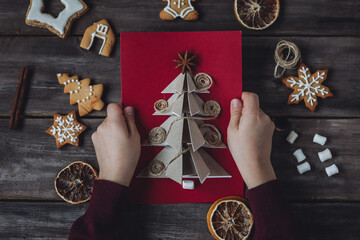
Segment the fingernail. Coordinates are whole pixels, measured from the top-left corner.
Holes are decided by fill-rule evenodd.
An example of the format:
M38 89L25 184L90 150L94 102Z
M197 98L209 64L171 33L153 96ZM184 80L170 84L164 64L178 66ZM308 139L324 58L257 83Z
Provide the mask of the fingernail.
M129 115L133 115L134 112L133 107L127 107L126 109L125 107L125 112Z
M241 106L240 101L237 99L233 99L231 102L231 106L235 108L237 108Z

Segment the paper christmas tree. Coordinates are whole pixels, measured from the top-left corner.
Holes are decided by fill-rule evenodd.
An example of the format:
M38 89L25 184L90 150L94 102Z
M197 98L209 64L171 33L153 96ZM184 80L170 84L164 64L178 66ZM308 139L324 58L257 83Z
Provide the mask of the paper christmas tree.
M182 185L182 178L198 178L201 184L208 178L228 178L232 176L215 160L204 150L207 148L227 148L221 139L221 134L217 128L210 124L206 124L205 121L215 119L219 114L221 110L220 106L216 101L212 100L204 102L197 94L209 93L208 89L212 86L213 82L212 78L206 73L198 73L193 78L192 71L194 55L190 57L186 51L184 55L179 54L179 59L173 60L179 64L175 68L181 68L182 72L160 93L169 94L173 94L168 100L162 99L154 103L155 113L152 115L166 115L170 116L160 127L156 127L151 130L148 138L144 141L143 146L162 146L164 147L138 176L139 177L162 178L169 178Z

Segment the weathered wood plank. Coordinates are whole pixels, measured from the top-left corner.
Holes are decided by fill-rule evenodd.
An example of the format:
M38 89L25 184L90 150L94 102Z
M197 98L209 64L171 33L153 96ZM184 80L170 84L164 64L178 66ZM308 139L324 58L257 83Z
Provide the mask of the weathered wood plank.
M160 0L154 1L140 0L134 1L124 0L120 1L114 0L101 1L87 0L86 2L90 8L88 12L74 23L71 34L82 35L86 28L94 22L106 17L111 23L114 29L117 33L131 31L161 31L228 30L244 30L245 35L359 35L360 23L360 3L356 0L349 0L345 2L340 0L315 1L309 0L298 1L294 0L281 1L281 9L280 16L276 23L268 29L264 31L253 31L243 28L236 20L233 9L233 0L227 1L221 1L211 0L203 1L199 0L194 5L196 9L200 12L200 19L193 23L180 20L173 22L165 22L159 19L158 13L167 5ZM8 34L51 35L49 31L28 26L25 23L25 17L28 6L28 1L18 0L9 1L5 0L0 0L0 22L3 24L0 30L0 34ZM53 0L46 8L49 13L56 14L62 10L61 4Z
M275 134L272 158L275 170L284 187L285 194L293 201L309 201L337 200L360 201L360 192L356 191L360 186L359 172L360 168L359 162L360 150L358 146L358 140L360 133L360 119L290 119L291 125L287 131ZM0 119L0 157L1 161L0 182L0 199L23 199L46 200L60 200L54 191L53 179L62 168L74 161L86 161L97 167L95 153L91 141L91 134L97 127L102 119L82 119L82 121L89 129L80 136L81 147L66 146L57 151L54 139L44 132L52 123L52 119L41 119L26 119L22 130L9 130L7 124L9 119ZM296 167L297 163L292 154L297 148L302 148L307 157L309 162L312 167L312 171L299 176ZM330 148L335 158L324 163L320 163L316 153L325 149ZM285 140L290 129L294 129L301 135L295 144L290 146ZM328 178L325 172L325 167L336 163L340 170L340 174ZM316 132L329 138L325 147L313 143L312 138Z
M105 83L105 91L103 99L108 103L120 100L120 85L119 40L117 39L116 46L111 58L105 58L98 55L93 51L89 52L79 48L80 38L72 37L66 40L54 37L1 37L0 42L0 68L4 70L0 72L1 83L0 88L0 114L9 114L15 91L20 67L27 64L32 71L31 84L24 113L50 116L54 112L69 111L69 96L63 93L63 87L57 83L56 72L67 72L85 77L89 77L96 83ZM253 91L260 95L261 105L266 112L272 115L313 116L360 116L360 98L356 97L359 91L359 86L355 77L360 75L360 38L341 37L290 37L286 39L297 43L303 51L303 61L313 70L328 68L329 72L328 80L324 83L333 91L335 97L321 100L316 112L312 113L301 103L295 106L287 106L287 99L291 91L284 86L281 81L272 77L274 65L273 52L277 42L283 38L273 37L244 37L243 42L243 78L244 90ZM91 113L94 115L104 116L105 111ZM294 70L286 74L296 74Z
M206 218L206 214L211 204L173 204L171 205L152 205L130 206L125 209L124 215L127 239L166 239L170 240L175 239L212 239L207 227ZM5 240L12 239L66 239L68 235L71 225L75 219L82 215L86 209L87 205L73 206L65 203L17 202L0 202L0 238ZM292 208L296 217L303 222L303 228L309 236L309 239L319 240L342 239L353 240L358 239L360 232L359 226L360 222L360 208L359 203L322 203L320 204L292 204Z

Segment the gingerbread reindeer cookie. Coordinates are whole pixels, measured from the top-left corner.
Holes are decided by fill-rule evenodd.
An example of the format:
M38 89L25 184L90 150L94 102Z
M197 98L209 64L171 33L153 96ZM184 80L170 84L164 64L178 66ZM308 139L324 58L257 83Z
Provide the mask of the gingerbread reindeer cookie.
M43 12L44 8L45 8L43 0L30 0L30 4L28 8L25 21L27 25L37 27L46 28L55 34L64 39L68 34L73 21L83 15L88 9L87 5L81 0L60 0L65 7L59 14L56 18L49 14Z
M100 110L105 106L101 98L103 90L103 84L90 85L91 80L88 78L81 80L79 80L78 76L74 76L70 77L67 73L57 73L57 77L60 84L64 85L64 93L70 93L70 104L72 105L77 103L78 105L79 115L82 116L86 115L93 110Z
M167 6L161 11L159 15L162 20L169 21L176 19L178 17L180 17L185 20L190 21L198 19L198 13L193 7L191 2L195 2L197 0L164 0L162 1L167 2Z

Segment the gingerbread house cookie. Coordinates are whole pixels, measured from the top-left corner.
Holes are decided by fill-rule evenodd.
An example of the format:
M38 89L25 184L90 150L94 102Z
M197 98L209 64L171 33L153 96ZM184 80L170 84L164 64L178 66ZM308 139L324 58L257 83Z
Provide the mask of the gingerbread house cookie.
M107 20L104 19L100 21L95 23L91 26L87 28L84 34L81 42L80 47L84 49L89 50L92 46L95 37L103 40L102 45L99 51L99 55L100 54L103 56L109 57L111 53L115 40L115 36L113 31L110 26Z
M57 77L60 84L64 85L64 93L70 93L70 104L72 105L77 103L78 105L79 115L82 116L86 115L93 110L100 110L104 107L104 103L101 99L102 94L103 90L103 84L90 85L91 80L89 78L81 80L80 81L78 76L74 76L70 77L67 73L57 73Z
M173 20L179 17L185 20L190 21L198 19L198 12L196 11L192 5L192 2L194 2L197 0L164 0L162 1L167 2L167 6L161 11L159 15L162 20L169 21Z
M87 5L81 0L60 0L65 7L59 14L56 18L49 14L43 12L44 8L44 4L43 0L30 0L30 4L28 8L25 21L27 25L37 27L46 28L55 34L64 39L68 34L73 21L83 15L88 9Z

